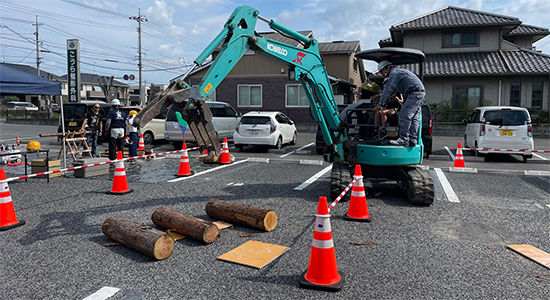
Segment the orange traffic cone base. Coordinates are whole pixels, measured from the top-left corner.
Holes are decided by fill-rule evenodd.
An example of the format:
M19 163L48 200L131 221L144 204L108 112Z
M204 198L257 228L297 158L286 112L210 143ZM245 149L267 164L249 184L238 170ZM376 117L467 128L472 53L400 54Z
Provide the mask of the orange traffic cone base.
M194 173L190 172L187 174L176 174L173 176L178 177L185 177L193 175L193 174Z
M134 191L132 190L134 189L129 189L125 191L109 191L105 193L110 194L114 194L121 195L126 194Z
M371 222L372 220L371 216L369 215L361 217L354 217L350 216L347 214L346 214L342 217L346 220L350 221L367 222Z
M25 224L26 222L23 220L18 220L18 222L14 224L6 226L4 226L0 227L0 231L3 231L11 229Z
M307 270L302 274L301 274L299 282L300 287L304 288L309 289L321 290L331 292L337 292L341 290L343 285L344 277L343 272L342 274L339 270L338 273L341 277L338 282L328 285L323 285L315 284L309 281L305 278L306 273L307 275Z

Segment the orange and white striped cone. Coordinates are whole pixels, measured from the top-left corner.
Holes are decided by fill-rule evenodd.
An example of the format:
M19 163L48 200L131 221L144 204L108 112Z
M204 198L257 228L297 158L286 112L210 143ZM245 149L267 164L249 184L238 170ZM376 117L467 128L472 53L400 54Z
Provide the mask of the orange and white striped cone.
M18 135L16 138L16 144L18 148L20 145L20 140Z
M340 291L342 287L344 275L340 272L338 272L330 222L330 216L328 210L328 206L326 197L320 196L317 213L308 268L306 272L302 274L299 283L302 288L314 289L335 292Z
M358 164L356 164L354 178L356 178L356 181L352 188L349 206L347 214L343 215L345 220L367 222L371 222L371 217L368 211L367 201L366 198L363 181L363 177L361 171L361 166Z
M227 164L231 163L231 156L230 156L228 147L227 138L226 139L225 137L222 145L222 149L220 157L220 163L223 164Z
M138 146L137 150L145 150L144 140L143 138L143 134L140 134L139 143L138 141Z
M179 168L178 172L175 176L180 177L192 175L190 168L188 153L186 145L186 143L183 143L182 150L182 154L180 160Z
M118 194L120 195L129 193L134 190L129 189L126 176L124 164L122 160L123 156L122 151L117 151L117 161L115 166L112 190L106 193L111 194Z
M456 156L454 162L454 168L465 168L465 163L463 155L461 143L459 142L457 146Z
M21 220L17 220L8 184L7 182L2 182L0 185L0 231L4 231L18 226L24 225L25 221ZM0 180L5 180L6 178L4 169L0 169Z

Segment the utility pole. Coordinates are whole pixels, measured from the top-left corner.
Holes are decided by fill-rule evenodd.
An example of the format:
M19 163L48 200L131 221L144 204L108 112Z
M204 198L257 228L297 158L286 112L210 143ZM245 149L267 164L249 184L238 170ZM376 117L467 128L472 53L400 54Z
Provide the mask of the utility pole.
M44 24L38 22L38 15L36 15L36 23L31 25L35 25L36 26L36 30L34 34L36 38L36 59L37 71L37 75L40 76L40 60L39 53L40 55L39 44L39 26Z
M148 21L146 17L141 15L140 10L140 8L138 8L138 15L137 17L133 16L128 18L131 19L136 20L138 23L138 49L139 61L138 65L139 71L139 92L140 106L144 106L144 97L142 87L142 60L141 39L141 23L144 21Z

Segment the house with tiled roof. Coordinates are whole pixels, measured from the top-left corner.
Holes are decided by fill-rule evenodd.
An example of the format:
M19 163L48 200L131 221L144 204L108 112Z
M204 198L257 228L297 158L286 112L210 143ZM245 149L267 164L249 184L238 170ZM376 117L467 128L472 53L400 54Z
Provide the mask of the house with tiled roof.
M123 105L130 105L129 98L130 100L129 85L116 80L111 81L111 76L103 76L95 74L81 73L80 77L81 87L81 100L111 102L109 101L116 98L120 100ZM68 92L67 75L63 75L56 79L63 83L62 88L62 93L63 101L68 102ZM106 85L110 86L109 98L108 100L101 88L101 85Z
M308 100L299 82L288 80L288 66L267 56L249 50L240 60L209 97L209 100L215 100L229 103L241 113L255 110L268 111L280 111L286 114L299 125L305 125L316 124L310 114ZM333 42L319 42L319 50L326 66L337 103L342 104L350 104L359 99L362 83L366 78L363 64L354 56L360 49L359 41L335 41ZM269 39L300 47L301 45L295 40L275 32L258 33ZM187 80L190 85L197 85L204 76L210 65L206 64L192 73ZM312 37L313 33L309 31L300 31L304 36ZM215 59L221 48L217 48L212 55Z
M546 28L523 24L519 18L456 7L449 6L391 26L390 36L379 40L380 47L401 47L419 49L426 54L424 79L427 92L426 101L430 103L448 102L455 109L470 109L477 106L490 105L506 105L527 107L534 111L549 110L550 55L537 51L533 44L549 35L550 31Z

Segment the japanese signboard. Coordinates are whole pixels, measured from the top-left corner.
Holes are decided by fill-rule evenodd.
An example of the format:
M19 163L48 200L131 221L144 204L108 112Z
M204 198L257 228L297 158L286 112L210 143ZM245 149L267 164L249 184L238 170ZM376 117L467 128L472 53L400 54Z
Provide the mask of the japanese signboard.
M79 39L67 39L67 63L68 69L67 76L68 98L68 102L80 102L80 68L79 45Z

